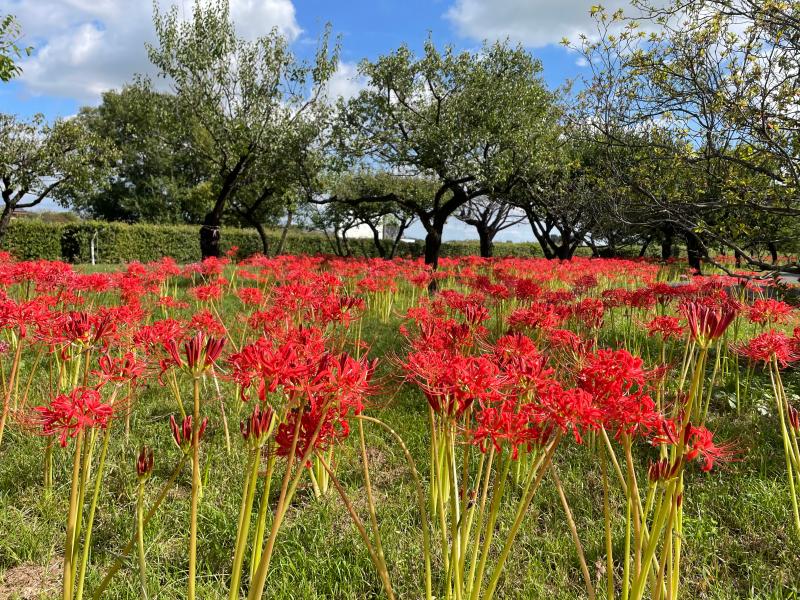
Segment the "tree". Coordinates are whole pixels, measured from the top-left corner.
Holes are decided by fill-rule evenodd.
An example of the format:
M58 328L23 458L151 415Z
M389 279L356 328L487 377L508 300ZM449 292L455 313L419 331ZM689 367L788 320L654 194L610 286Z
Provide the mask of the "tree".
M171 94L154 91L148 81L142 80L119 90L104 92L100 106L82 108L78 117L91 132L117 148L118 158L114 176L109 186L101 190L90 189L74 197L74 208L91 217L111 221L200 224L213 203L214 198L210 183L214 176L206 171L207 162L187 150L189 146L184 130L177 121L177 98Z
M313 66L299 62L289 50L286 39L276 30L251 42L237 37L226 0L207 3L197 0L194 5L192 19L182 21L175 6L165 15L155 8L154 17L158 45L148 45L149 57L161 76L169 80L175 92L178 119L187 148L206 163L214 200L200 231L200 243L203 257L219 255L219 229L229 202L236 197L245 184L252 185L251 175L259 163L271 163L272 157L295 153L296 149L290 146L300 138L294 134L301 121L304 128L313 123L319 136L325 131L328 106L323 101L324 86L335 69L338 51L329 52L329 30L322 36Z
M791 87L785 71L788 62L775 58L783 41L755 22L747 26L725 11L727 6L748 4L747 2L675 2L662 9L637 2L655 31L647 35L636 21L626 20L621 12L609 15L599 8L592 9L598 24L598 35L582 39L579 47L591 70L579 97L584 124L593 128L603 146L612 177L626 190L627 205L617 212L622 218L638 217L643 220L630 223L660 230L665 249L674 234L685 236L690 265L699 271L701 258L709 259L708 245L726 246L755 266L771 267L746 251L744 242L756 233L753 227L765 213L792 216L800 215L796 202L797 140L798 89ZM756 20L769 17L751 12ZM785 46L777 55L790 55ZM788 115L777 117L776 107Z
M0 81L7 82L17 76L21 73L21 67L17 64L17 60L32 53L32 47L20 47L19 42L22 33L19 24L14 16L9 14L0 18Z
M519 183L520 170L539 153L543 131L549 127L553 97L540 78L541 65L519 46L513 48L506 43L485 44L480 52L456 52L449 46L440 52L429 39L425 44L423 56L417 57L405 46L372 62L362 61L358 71L367 79L367 87L348 103L343 113L344 151L393 174L424 177L436 181L437 188L433 196L422 201L391 197L384 199L394 201L415 214L426 231L425 262L436 269L445 224L448 218L469 201L485 195L505 193Z
M89 189L100 189L108 184L115 156L112 148L103 140L93 134L77 119L59 120L51 125L46 124L42 115L37 115L29 121L22 121L10 115L0 115L0 192L4 205L0 218L0 240L4 236L14 210L34 207L47 198L51 198L65 205L69 205L73 197Z
M464 223L475 227L479 237L480 251L480 256L487 258L493 256L493 240L499 232L519 224L526 219L526 215L509 203L488 197L479 197L470 201L458 209L455 216Z
M334 233L341 230L345 235L348 228L362 224L366 225L371 231L374 244L379 257L389 259L394 258L404 233L416 218L416 213L408 208L409 204L416 203L423 204L434 195L437 187L434 181L420 177L400 176L384 172L364 170L355 172L349 172L329 177L329 196L321 202L326 204L326 212L330 211ZM385 235L390 229L392 234L387 239ZM346 248L346 237L343 243Z

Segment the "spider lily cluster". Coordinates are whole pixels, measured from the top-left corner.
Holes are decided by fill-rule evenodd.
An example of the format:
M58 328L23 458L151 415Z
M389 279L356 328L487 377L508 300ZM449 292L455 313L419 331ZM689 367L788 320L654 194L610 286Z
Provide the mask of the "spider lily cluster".
M201 535L204 489L215 484L215 471L207 469L208 448L217 445L242 484L224 579L230 599L263 597L287 512L306 491L317 500L336 493L354 524L386 596L396 598L392 552L386 552L370 465L370 429L389 435L405 459L415 492L409 500L417 514L424 557L418 568L419 597L464 600L493 599L505 583L506 568L538 493L546 486L556 490L587 597L677 600L681 588L684 512L697 476L739 456L733 444L718 441L706 423L716 410L749 410L752 384L763 369L773 388L775 424L782 437L791 512L800 536L797 487L800 482L800 413L787 394L781 373L800 357L800 329L792 331L793 307L733 278L705 278L672 286L663 267L639 261L446 260L435 274L419 262L297 257L210 260L181 267L167 259L106 274L82 274L62 262L18 262L4 255L0 257L2 354L0 452L12 452L20 436L41 436L42 489L50 496L67 483L62 599L100 598L136 549L140 596L151 594L146 561L148 524L183 476L190 477L185 524L186 598L197 598L199 573L208 573ZM171 396L171 413L164 416L162 435L175 441L171 457L137 445L130 450L129 477L135 483L130 540L98 578L91 577L94 519L106 501L109 448L136 440L142 389L161 387ZM571 510L571 492L558 475L569 444L590 456L589 469L602 485L602 520L582 520ZM425 455L414 456L402 438L380 418L383 405L396 386L408 386L427 415ZM344 444L354 447L366 507L358 508L340 478ZM398 341L380 361L368 334L375 326L399 332ZM583 545L586 538L602 538L601 570L590 571ZM715 405L714 391L723 385L735 390L735 407ZM431 297L425 291L435 278L440 292ZM68 481L54 482L54 472L69 472Z

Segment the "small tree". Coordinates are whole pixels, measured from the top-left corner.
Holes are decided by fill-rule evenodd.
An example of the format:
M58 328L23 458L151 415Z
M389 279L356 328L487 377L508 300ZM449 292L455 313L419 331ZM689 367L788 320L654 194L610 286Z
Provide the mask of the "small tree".
M91 132L113 144L119 153L115 174L108 188L102 190L88 189L74 197L74 208L87 216L111 221L200 224L213 203L214 198L203 156L188 151L189 145L184 129L177 120L178 114L177 98L172 94L154 91L148 81L142 80L132 85L104 93L100 105L81 109L79 117Z
M0 194L4 204L0 219L0 241L5 234L14 210L34 207L47 198L51 198L65 205L69 205L74 195L89 189L99 189L108 185L115 155L111 145L90 132L78 119L59 120L51 125L46 124L42 115L37 115L29 121L22 121L11 115L0 115Z
M488 197L480 197L472 200L460 208L455 215L461 221L476 228L479 237L480 251L480 257L493 257L493 240L499 232L521 223L526 219L526 215L517 208L506 202L499 200L494 200Z
M217 0L208 3L197 0L194 5L192 19L181 20L176 6L165 15L155 9L154 20L158 41L157 46L147 46L150 60L173 87L177 101L178 119L187 148L205 161L215 199L199 233L203 257L219 255L219 230L227 206L245 185L252 185L251 173L261 163L272 163L279 157L297 151L292 145L306 136L296 136L296 128L313 124L319 136L325 131L328 106L323 100L325 84L335 69L338 51L329 52L329 31L323 35L313 65L302 63L290 52L286 39L276 30L251 42L237 37L227 0Z
M417 57L405 46L372 62L364 61L358 69L367 80L367 88L348 103L343 113L346 152L393 173L423 177L437 182L433 197L411 201L389 197L415 214L426 231L425 262L435 268L438 262L443 230L447 219L468 202L483 195L504 193L514 187L524 166L539 153L542 134L549 127L553 99L541 79L541 65L519 46L513 48L506 43L487 44L478 52L455 52L450 46L441 51L428 39L422 57Z

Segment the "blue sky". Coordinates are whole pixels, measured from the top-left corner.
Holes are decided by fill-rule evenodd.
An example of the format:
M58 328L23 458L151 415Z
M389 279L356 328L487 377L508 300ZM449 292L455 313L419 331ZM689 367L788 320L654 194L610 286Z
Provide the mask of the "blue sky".
M357 61L382 55L405 43L417 51L429 33L437 44L452 44L459 48L477 48L484 39L511 39L522 43L543 62L545 79L552 87L580 74L579 57L558 45L561 38L576 39L578 34L592 28L588 14L593 0L381 0L363 1L307 0L230 0L232 14L240 34L251 38L276 26L290 39L298 55L311 55L318 35L328 21L342 38L342 62L332 84L333 92L347 96L358 92L360 83L356 75ZM80 106L98 103L102 91L121 86L137 73L153 74L143 45L154 38L151 14L152 0L0 0L0 13L16 14L25 34L22 42L35 46L33 55L22 62L23 74L18 80L0 86L0 111L26 116L41 112L51 119L75 114ZM190 14L193 0L158 0L164 9L174 2L183 14ZM474 237L470 229L454 223L446 233L449 238ZM526 226L505 232L504 239L531 239ZM603 3L612 10L624 4L622 0Z

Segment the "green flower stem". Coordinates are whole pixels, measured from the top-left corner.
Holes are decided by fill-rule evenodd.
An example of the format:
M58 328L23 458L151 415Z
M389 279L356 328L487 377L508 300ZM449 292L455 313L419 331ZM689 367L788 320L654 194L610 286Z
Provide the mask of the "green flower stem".
M73 568L75 536L78 508L78 503L80 480L81 459L84 436L83 429L77 435L74 449L73 466L67 523L63 567L62 600L72 600L73 594Z
M141 600L147 600L146 561L144 543L144 480L140 479L138 486L136 514L136 535L138 556L139 578Z
M180 473L188 458L189 454L183 454L180 460L175 467L167 481L163 485L153 504L149 510L145 515L143 521L143 526L146 526L161 504ZM105 576L98 587L93 594L92 599L99 600L113 577L121 568L124 560L132 550L136 542L136 535L134 535L122 550L119 556L109 569Z
M200 488L201 484L200 477L199 440L200 416L200 379L195 377L193 383L193 398L192 445L191 449L192 457L192 481L190 515L190 527L188 569L188 585L187 596L188 600L196 600L196 565L197 543L197 528Z
M470 592L470 600L477 600L480 596L480 591L482 587L486 569L486 564L489 556L496 520L498 516L505 484L511 464L511 458L505 455L501 455L501 460L500 465L495 473L495 478L492 493L492 500L490 504L487 525L484 534L484 538L476 573L476 580Z
M366 546L372 562L378 572L380 578L385 592L390 600L394 600L395 596L391 584L385 560L381 559L370 541L369 535L366 530L361 520L349 500L345 491L338 480L332 472L330 467L321 455L317 454L318 459L328 473L333 484L340 496L352 520L356 526L360 535Z
M105 463L110 440L111 426L109 425L105 429L102 445L92 498L87 521L80 568L77 585L76 600L82 600L84 587L85 577L88 565L94 519L104 475Z
M269 511L269 498L276 457L272 449L272 442L270 441L267 447L267 466L264 485L262 492L253 544L250 565L250 580L252 581L255 571L256 566L260 561L266 528L266 518Z
M589 600L594 600L596 596L594 588L586 561L584 551L578 535L577 529L572 512L570 508L558 473L555 464L550 463L550 473L555 484L568 524L576 549Z
M288 507L287 499L292 497L303 473L303 467L310 457L314 446L327 413L330 409L329 403L321 413L318 425L310 439L306 451L299 462L300 468L294 468L302 418L297 418L288 456L286 470L282 480L281 489L272 524L269 537L253 577L248 595L248 600L260 600L263 594L270 563L277 535Z
M552 458L561 438L561 433L559 431L545 454L543 454L534 466L533 471L537 475L520 502L514 522L507 536L506 540L496 563L485 594L481 598L485 600L492 600L498 583L503 571L504 566L528 508L538 488L552 461ZM473 593L480 589L480 584Z
M386 569L386 561L383 549L377 518L370 477L369 470L369 465L364 432L363 421L358 419L359 440L360 450L362 461L363 473L369 516L374 538L375 551L380 562ZM328 463L321 461L328 477L332 477L328 468Z
M255 448L251 450L246 473L237 531L237 537L231 576L229 595L230 600L235 600L239 599L242 568L248 537L253 504L258 480L258 473L260 465L260 456L261 448Z
M398 433L397 433L385 423L375 418L363 415L355 417L361 421L367 421L378 425L386 430L395 440L401 448L403 452L414 481L418 507L422 524L425 571L426 599L433 600L432 588L430 528L422 484L416 465L407 447Z

